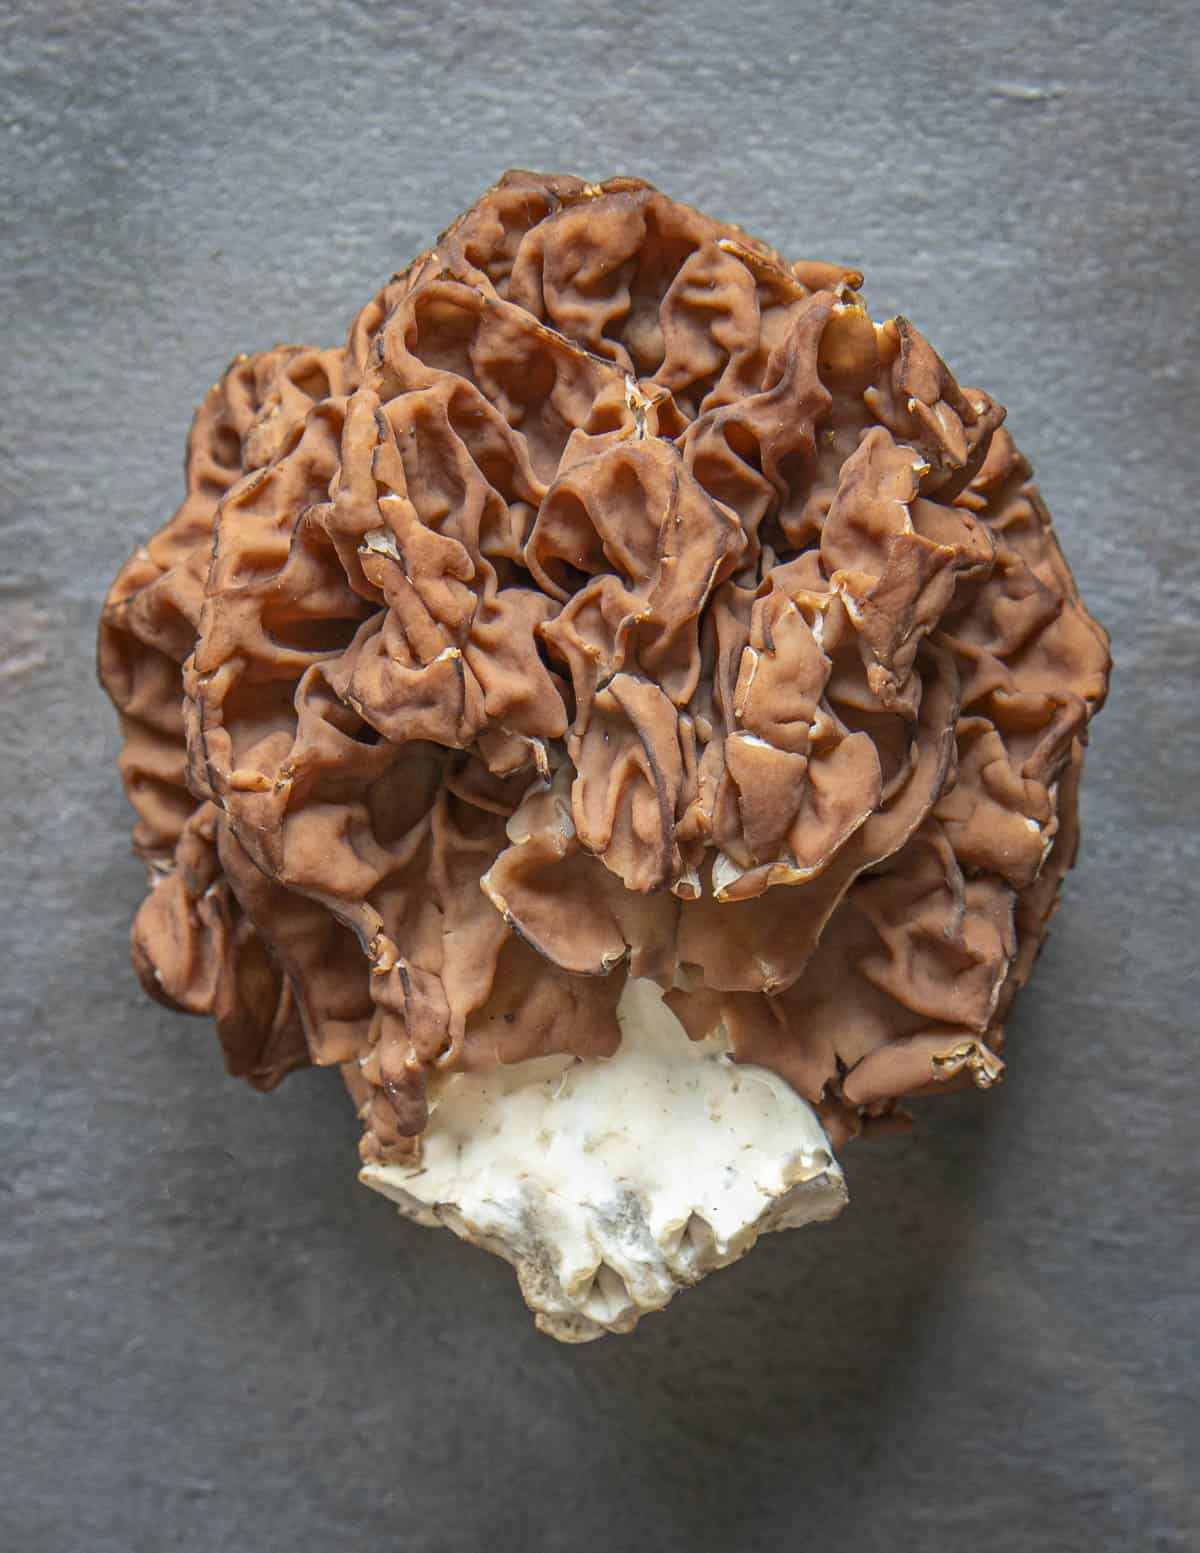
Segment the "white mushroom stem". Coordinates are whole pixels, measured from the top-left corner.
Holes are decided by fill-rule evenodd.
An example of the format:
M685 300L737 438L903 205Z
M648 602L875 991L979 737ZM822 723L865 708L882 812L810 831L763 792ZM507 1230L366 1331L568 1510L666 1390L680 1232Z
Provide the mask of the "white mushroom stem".
M662 1309L678 1290L747 1254L760 1234L835 1217L847 1200L844 1178L814 1110L778 1076L758 1066L733 1064L720 1028L702 1042L691 1042L652 981L630 978L618 1008L623 1042L614 1057L583 1062L562 1056L446 1078L437 1089L418 1164L366 1165L359 1177L421 1225L442 1226L511 1262L540 1329L561 1341L578 1342L631 1330L644 1313Z

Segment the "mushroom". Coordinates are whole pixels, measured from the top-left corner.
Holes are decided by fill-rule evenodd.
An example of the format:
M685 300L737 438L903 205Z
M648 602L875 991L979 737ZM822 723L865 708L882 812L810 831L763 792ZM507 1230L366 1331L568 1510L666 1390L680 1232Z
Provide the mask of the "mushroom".
M132 928L133 961L148 992L173 1007L214 1016L229 1070L266 1089L300 1064L339 1065L363 1124L361 1177L421 1224L441 1224L512 1261L541 1329L571 1342L626 1330L684 1286L747 1252L759 1233L833 1216L847 1199L836 1153L849 1138L907 1125L904 1098L1000 1080L1004 1018L1031 968L1077 842L1077 788L1089 721L1107 692L1108 640L1082 606L1040 497L991 397L960 385L908 321L871 322L850 268L796 261L627 177L603 183L511 172L358 313L343 350L286 347L236 360L196 414L182 508L118 574L100 619L99 674L122 719L122 770L151 887Z

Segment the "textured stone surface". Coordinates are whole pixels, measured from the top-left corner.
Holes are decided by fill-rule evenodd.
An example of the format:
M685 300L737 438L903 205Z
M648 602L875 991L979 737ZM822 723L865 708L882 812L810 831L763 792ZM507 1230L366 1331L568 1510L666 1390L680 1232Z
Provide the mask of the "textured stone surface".
M1186 1549L1195 1535L1197 1288L1195 1152L1200 721L1195 706L1200 550L1195 537L1198 253L1196 51L1184 4L984 7L644 6L292 5L43 5L0 4L0 336L6 368L0 419L0 653L4 999L2 1345L7 1404L0 1427L0 1544L23 1553L457 1548L774 1549L794 1542L956 1550ZM833 1225L776 1238L625 1340L562 1351L530 1329L507 1268L449 1238L408 1226L355 1182L355 1127L333 1074L301 1073L266 1099L223 1077L211 1031L145 1003L126 959L127 925L142 891L114 769L116 723L91 679L92 632L103 589L132 544L177 503L179 457L192 407L235 349L339 336L355 303L511 164L601 175L634 171L781 246L862 266L874 315L905 311L961 375L1007 402L1089 606L1113 631L1117 673L1084 781L1085 848L1040 967L1012 1022L1005 1089L929 1106L922 1133L846 1152L853 1208Z

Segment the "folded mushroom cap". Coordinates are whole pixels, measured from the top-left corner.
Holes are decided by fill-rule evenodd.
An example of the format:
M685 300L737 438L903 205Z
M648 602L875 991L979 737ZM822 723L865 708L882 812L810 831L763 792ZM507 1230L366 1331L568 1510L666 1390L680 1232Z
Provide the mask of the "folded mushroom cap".
M546 1329L571 1338L619 1329L768 1228L827 1213L844 1195L831 1147L903 1123L905 1096L999 1079L1005 1014L1030 970L1076 844L1077 787L1087 729L1107 690L1107 639L1083 609L1026 464L985 392L963 388L908 321L871 322L853 270L783 257L629 177L603 184L511 172L360 311L342 351L288 347L236 360L196 414L182 507L117 576L100 621L100 675L122 718L122 769L152 887L133 927L133 959L147 990L175 1008L214 1015L230 1070L265 1088L301 1063L340 1064L363 1119L363 1176L423 1222L442 1222L510 1257ZM718 1186L745 1166L739 1190L720 1207Z

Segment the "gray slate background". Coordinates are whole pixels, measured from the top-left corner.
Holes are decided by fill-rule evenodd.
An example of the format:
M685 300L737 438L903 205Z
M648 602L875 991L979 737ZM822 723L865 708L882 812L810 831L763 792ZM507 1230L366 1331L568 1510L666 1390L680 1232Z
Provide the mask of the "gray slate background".
M0 1546L15 1553L324 1553L328 1550L776 1550L1174 1550L1197 1546L1197 1078L1199 456L1196 28L1185 3L803 5L579 3L212 4L0 3L0 222L3 790L3 1204ZM180 497L179 462L191 409L233 352L288 339L336 342L357 305L509 164L601 176L634 171L791 251L861 264L876 316L903 308L964 378L995 393L1036 466L1087 602L1113 632L1119 675L1095 733L1085 788L1086 845L1043 962L1014 1023L1004 1090L935 1104L917 1136L850 1152L851 1210L835 1225L771 1241L628 1338L568 1351L534 1334L507 1268L445 1236L409 1227L354 1181L356 1128L334 1075L306 1072L266 1099L225 1078L209 1030L144 1002L126 959L126 928L142 891L114 769L116 722L92 683L93 622L108 578Z

